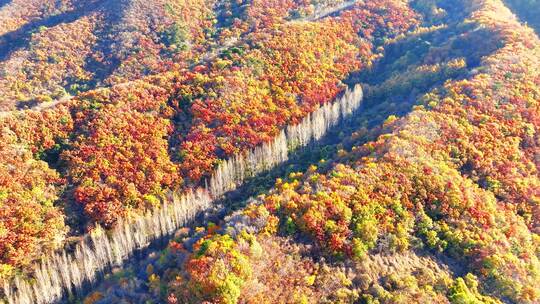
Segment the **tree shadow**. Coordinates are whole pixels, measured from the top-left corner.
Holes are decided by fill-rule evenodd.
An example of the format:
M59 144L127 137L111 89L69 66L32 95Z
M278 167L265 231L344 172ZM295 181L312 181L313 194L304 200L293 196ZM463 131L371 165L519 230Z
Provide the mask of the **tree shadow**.
M464 58L468 69L473 69L479 66L483 57L492 53L496 50L503 46L500 39L496 33L485 28L481 28L478 24L472 23L458 26L452 26L412 36L386 46L384 56L370 69L352 73L349 78L344 82L349 83L361 82L373 86L382 84L393 76L402 72L412 64L421 64L432 65L446 61L462 58ZM479 44L477 43L482 42L482 48L470 47Z
M105 80L115 72L122 62L118 57L114 55L113 45L115 44L117 35L115 30L122 21L123 13L130 1L112 1L107 10L104 11L104 17L105 22L97 27L94 31L94 35L100 38L93 47L93 53L103 54L103 60L92 56L88 58L85 63L85 69L93 72L94 75L92 79L87 85L92 88L102 85Z

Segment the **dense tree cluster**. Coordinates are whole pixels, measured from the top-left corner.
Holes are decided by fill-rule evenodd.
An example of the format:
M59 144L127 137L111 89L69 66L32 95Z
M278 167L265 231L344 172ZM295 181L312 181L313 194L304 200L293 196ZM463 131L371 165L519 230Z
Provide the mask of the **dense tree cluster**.
M123 7L123 12L114 23L111 29L107 29L113 36L114 45L109 49L103 50L95 60L101 63L108 72L102 80L108 84L115 84L137 79L144 76L186 67L200 59L199 57L209 48L213 47L215 18L213 8L216 0L196 0L174 1L167 0L151 1L133 0ZM116 70L111 70L108 66L116 66Z
M373 58L374 32L371 24L379 22L377 28L380 36L391 37L404 32L416 24L415 14L408 8L404 8L396 1L383 1L379 4L388 8L384 11L379 11L376 4L359 4L340 16L316 22L287 23L276 25L266 24L260 25L244 38L245 43L225 50L218 59L207 66L201 67L194 73L185 75L186 79L179 82L177 87L180 98L177 105L184 127L187 121L191 126L180 129L182 167L191 181L196 181L209 172L219 159L268 140L277 134L280 128L287 123L295 123L322 103L332 99L342 90L341 80L351 72L369 66Z
M114 88L110 90L93 91L80 95L73 110L75 114L75 136L69 148L60 156L67 162L67 175L74 188L74 200L83 206L86 214L94 221L111 226L120 218L126 217L128 211L143 211L156 206L164 189L178 185L177 165L171 162L168 153L168 136L173 130L169 119L173 111L167 106L166 89L143 82L128 86Z
M531 30L519 24L499 0L481 1L463 1L466 20L455 26L466 31L446 40L451 43L430 47L414 60L404 56L410 67L402 74L390 74L386 81L368 88L368 96L382 102L394 101L389 91L401 97L412 88L417 88L415 108L404 117L389 116L381 126L370 130L361 129L348 140L351 147L339 151L332 160L277 180L275 188L221 223L177 237L162 254L147 261L152 273L148 278L140 274L120 278L126 292L133 292L126 282L147 282L151 291L139 296L176 303L206 301L221 303L254 302L279 302L280 295L299 303L324 302L399 303L422 300L440 303L536 303L540 299L538 202L540 185L538 156L539 150L539 79L540 42ZM482 54L473 45L468 52L461 43L482 39L488 54ZM118 294L98 292L100 298L119 300ZM310 256L326 256L330 262L314 261ZM287 290L279 292L271 286L291 286ZM409 34L429 34L437 27ZM399 63L391 62L389 68L399 70ZM295 273L285 270L292 266Z
M1 101L31 101L39 103L46 102L65 97L70 90L73 94L78 84L85 83L93 77L92 72L85 70L86 58L92 54L91 46L97 40L92 30L97 19L97 15L92 15L68 24L61 24L51 28L43 26L39 28L32 35L32 40L28 49L23 49L16 51L6 60L1 63L4 77L0 79ZM3 108L9 107L11 103L7 102Z
M417 15L400 1L381 0L379 4L359 2L341 14L315 21L300 20L290 13L301 8L313 11L318 7L303 1L278 1L269 5L260 1L245 4L243 9L230 16L234 21L229 24L215 16L227 10L211 1L192 0L188 1L131 1L124 3L104 1L92 6L76 3L36 20L41 26L27 33L23 23L19 35L28 35L27 46L8 44L3 80L10 86L3 96L12 96L2 107L12 109L16 100L33 109L0 113L0 126L27 150L25 155L41 166L48 179L57 178L47 184L52 194L47 197L46 219L62 223L65 215L73 231L80 231L81 225L91 229L97 223L111 228L119 219L134 217L158 206L167 189L198 185L207 177L221 160L270 140L288 124L295 124L322 104L335 98L346 87L342 82L352 71L368 68L376 57L375 48L386 38L391 39L418 25ZM14 184L10 191L27 191L27 186L7 171L1 176ZM7 249L2 252L2 261L17 267L35 258L29 254L23 262L10 259ZM32 221L46 221L43 217L26 220L11 212L8 220L33 225ZM38 250L48 239L28 238L32 250ZM274 11L270 19L259 18L270 6ZM98 79L111 87L91 89ZM56 23L64 13L74 21ZM11 230L16 237L26 238L24 231ZM323 5L328 6L341 3L332 1ZM103 49L105 41L111 50ZM235 38L228 33L237 31Z
M4 37L0 38L0 96L0 109L11 109L63 98L68 93L74 95L102 84L108 85L120 83L163 72L186 67L200 59L201 54L213 45L214 27L215 20L213 11L214 1L208 0L172 1L128 1L122 2L107 0L81 1L42 1L14 1L0 8L0 16L7 16L0 25L0 33L5 32Z
M355 37L349 36L349 41L340 37L340 27L315 24L308 24L295 27L289 26L263 33L258 37L252 38L256 46L248 50L234 49L222 59L218 59L208 70L195 74L179 86L181 99L178 107L185 107L184 103L191 104L185 116L190 119L192 124L182 141L183 168L192 180L197 181L215 165L218 158L231 155L247 147L252 147L277 135L281 127L287 123L296 121L315 109L318 104L331 99L342 89L338 81L360 64L355 59L355 47L350 41ZM325 50L315 57L314 50Z
M90 230L97 224L111 228L121 219L136 217L159 206L167 190L200 186L223 160L273 139L285 126L297 123L345 89L345 82L363 81L368 105L378 110L374 119L358 118L359 129L338 146L333 157L277 180L273 189L216 225L180 232L163 253L152 256L138 269L116 274L111 284L90 295L86 302L155 301L174 303L336 302L391 303L422 301L462 303L534 303L540 301L540 166L539 159L540 41L532 30L520 24L500 0L461 0L446 6L446 1L426 0L409 1L393 0L359 1L340 11L318 19L318 14L345 1L263 0L237 1L187 0L179 1L95 1L93 8L79 1L13 1L0 7L0 32L0 84L0 109L14 110L18 105L35 108L0 113L0 278L38 259L42 251L59 246L65 239L74 217ZM532 1L509 1L519 13ZM71 18L69 22L58 22L59 15Z
M38 21L70 10L81 1L61 0L63 1L43 0L34 0L28 1L14 0L7 3L3 2L3 6L0 12L0 35L3 35L7 33L13 32L30 23Z
M55 204L66 184L66 180L48 164L54 164L58 159L62 146L72 130L73 124L70 114L66 107L59 107L54 109L40 112L25 112L10 116L0 117L0 140L2 144L0 148L0 223L1 256L0 265L0 276L9 275L15 267L24 266L41 256L43 249L58 247L68 231L64 224L64 215L60 207Z
M122 2L107 0L81 1L13 1L0 8L0 15L5 24L0 24L0 33L6 33L0 40L0 70L2 77L0 81L0 109L11 109L62 98L68 93L73 95L102 84L110 85L138 79L144 76L189 67L205 58L206 52L222 44L258 31L269 30L278 25L315 13L344 1L339 0L327 1L271 1L217 2L213 0L195 0L173 1L169 0L149 1L134 0ZM393 1L363 3L345 18L357 18L355 28L370 40L372 34L379 34L379 39L385 31L401 32L404 28L408 28L415 19L407 8L397 6ZM387 6L387 11L379 10L380 5Z
M1 142L0 149L0 276L8 275L12 273L15 267L20 267L26 265L33 260L40 257L43 249L58 246L64 238L66 231L61 210L53 205L58 195L58 187L62 185L63 181L57 172L51 169L45 162L34 159L28 143L18 140L16 135L10 130L2 127L0 135Z

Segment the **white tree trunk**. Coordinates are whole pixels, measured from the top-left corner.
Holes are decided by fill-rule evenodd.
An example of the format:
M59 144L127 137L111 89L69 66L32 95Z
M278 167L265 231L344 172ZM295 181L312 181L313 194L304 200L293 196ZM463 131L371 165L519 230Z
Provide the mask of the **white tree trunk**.
M181 193L170 191L159 209L153 211L135 220L121 222L110 231L105 231L99 227L76 244L74 251L62 250L50 255L34 265L33 281L16 277L10 282L3 282L3 289L7 302L11 304L31 304L50 303L61 300L66 294L78 293L87 284L93 285L98 278L113 267L122 265L135 251L147 248L152 241L172 235L176 230L195 218L196 214L210 208L213 201L229 191L235 189L247 178L274 167L288 160L288 151L308 144L313 141L318 140L332 127L336 126L342 119L352 114L360 105L363 95L360 85L356 85L352 90L347 89L343 95L334 102L325 104L306 117L297 125L289 126L271 141L242 154L237 155L221 163L215 170L206 187Z

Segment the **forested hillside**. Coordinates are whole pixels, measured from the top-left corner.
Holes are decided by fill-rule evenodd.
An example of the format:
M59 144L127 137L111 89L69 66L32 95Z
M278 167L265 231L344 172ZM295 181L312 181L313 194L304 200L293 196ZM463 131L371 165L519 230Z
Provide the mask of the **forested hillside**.
M4 282L0 302L46 303L46 299L90 303L540 303L540 41L532 28L540 29L540 2L512 0L350 0L166 0L0 1L0 281ZM52 282L65 293L39 296L40 281ZM82 257L75 269L52 271L50 265L73 264L66 256ZM179 229L169 241L169 232L194 220L198 213L198 223ZM147 227L130 240L128 227ZM164 238L156 244L138 239L143 235ZM113 264L97 255L105 247ZM151 246L152 253L142 251L127 263L133 252ZM128 250L125 256L113 256L117 250ZM174 208L176 219L168 218Z
M294 124L321 105L335 98L346 87L342 82L351 72L367 68L377 56L377 47L382 41L401 34L416 24L415 13L402 3L387 0L383 11L374 3L360 4L342 16L304 20L341 3L335 0L317 5L292 1L240 3L192 1L167 3L136 1L122 2L103 1L94 3L61 3L37 2L30 6L36 11L7 22L3 42L6 66L13 60L26 75L58 72L62 77L70 74L62 68L75 68L82 73L95 58L87 57L99 55L101 64L111 70L110 84L83 92L71 92L77 96L49 95L52 90L64 86L66 79L34 77L35 86L23 76L5 71L6 84L12 85L20 80L32 90L16 90L34 97L33 88L45 93L46 97L13 103L15 99L6 91L5 111L0 117L2 149L2 240L0 247L3 276L29 264L48 248L58 248L66 237L90 231L97 223L110 228L120 219L135 218L160 205L167 189L189 188L202 183L221 160L270 140L287 124ZM120 48L107 54L91 49L99 45L97 33L90 28L100 26L112 31L99 39L114 39L103 44ZM178 47L172 66L158 62L167 47ZM2 6L3 13L15 16L12 12L30 4L15 1ZM86 43L87 54L67 45L71 36L77 45ZM43 57L55 54L39 47L41 39L44 47L61 52L57 60ZM143 74L127 69L129 65L144 70ZM21 102L28 106L27 110L15 110ZM143 56L141 52L154 53L155 57ZM151 70L151 64L167 71ZM165 29L152 28L153 22ZM101 69L92 68L95 77ZM87 28L89 37L80 34ZM111 58L125 53L125 58ZM63 44L57 48L52 43Z
M307 171L292 173L276 182L274 189L220 222L179 234L164 252L149 259L136 269L128 270L90 297L91 301L113 302L122 299L160 299L169 303L196 303L202 301L221 303L283 302L436 303L537 303L540 297L538 215L539 176L538 172L539 54L538 39L531 30L522 27L500 1L462 1L459 7L445 7L441 0L436 8L435 3L419 2L414 6L422 15L425 26L387 43L385 56L372 69L385 75L355 75L358 80L378 83L368 85L366 102L384 104L387 109L412 98L414 105L410 113L401 118L391 115L379 127L365 128L372 115L359 114L361 128L341 144L332 158L312 165Z

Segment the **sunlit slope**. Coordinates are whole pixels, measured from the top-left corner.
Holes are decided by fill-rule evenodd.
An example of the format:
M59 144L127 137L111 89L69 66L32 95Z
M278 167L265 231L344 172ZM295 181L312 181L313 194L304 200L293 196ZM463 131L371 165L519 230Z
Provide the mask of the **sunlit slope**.
M243 209L217 223L209 224L206 229L182 230L163 253L154 255L135 269L127 269L89 297L90 301L119 301L126 298L184 303L206 301L230 303L243 302L276 302L292 299L301 303L333 302L386 303L415 302L434 303L536 303L540 300L539 225L539 156L540 44L532 30L522 26L500 0L459 2L459 6L445 6L446 1L415 3L423 16L440 26L422 29L398 39L397 46L387 48L391 60L381 59L380 64L388 73L382 77L361 75L356 76L368 83L365 102L373 107L382 104L399 114L399 104L412 99L416 105L404 117L388 116L384 124L373 126L369 117L359 115L366 124L344 142L333 159L320 161L304 172L293 173L277 181L274 189L251 202ZM417 41L422 46L409 53L407 40ZM421 86L429 79L442 79L443 83ZM473 55L486 50L481 57Z
M6 16L0 24L0 68L2 72L0 80L0 109L11 109L15 107L28 107L38 103L77 94L97 86L114 84L169 70L173 67L184 67L192 61L212 43L213 26L216 22L212 1L98 1L13 1L0 8L0 15Z
M231 5L186 1L156 5L183 18L189 16L183 8L194 6L203 12L210 11L217 16L214 22L193 25L193 31L209 25L215 42L194 33L188 35L213 46L201 54L202 60L174 61L178 66L161 66L167 71L81 92L73 92L74 96L51 102L49 98L28 105L31 109L2 112L0 116L0 140L4 143L0 169L3 231L0 252L3 275L8 276L27 268L45 252L62 248L66 240L76 240L99 225L112 229L117 223L141 217L151 210L158 210L170 189L181 192L205 184L217 166L227 159L273 140L288 126L295 125L346 90L345 81L352 72L367 69L382 50L382 43L418 25L417 15L403 2L386 0L380 3L362 3L333 11L331 15L321 19L316 6L299 1L276 1L271 5L266 1ZM115 2L115 5L126 5L125 10L109 10L111 3L104 1L73 21L107 28L139 51L140 43L131 42L122 30L107 26L109 19L99 19L101 13L122 13L119 25L126 26L125 31L136 35L142 12L160 12L141 2ZM10 45L9 54L34 51L24 40ZM44 39L42 46L60 42L62 37ZM87 29L68 22L58 22L57 26ZM72 48L66 48L57 58L65 61ZM341 0L320 4L342 6ZM265 4L274 7L271 11L263 9ZM201 12L201 20L208 17ZM46 67L47 72L58 71ZM103 67L110 66L105 59ZM381 3L387 8L379 10ZM80 39L85 43L94 40ZM46 57L50 52L41 51Z

